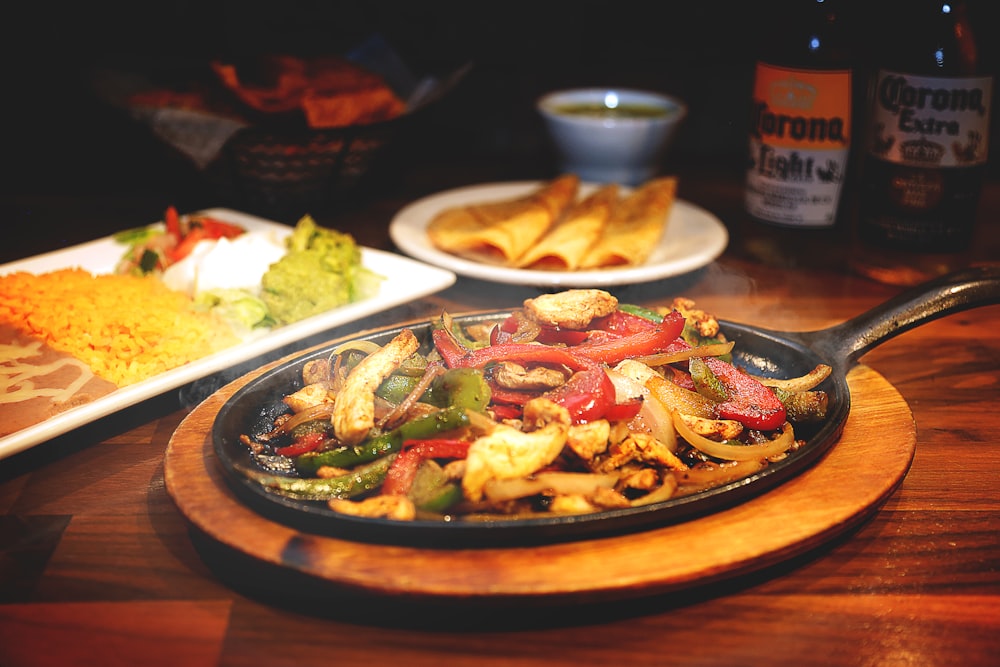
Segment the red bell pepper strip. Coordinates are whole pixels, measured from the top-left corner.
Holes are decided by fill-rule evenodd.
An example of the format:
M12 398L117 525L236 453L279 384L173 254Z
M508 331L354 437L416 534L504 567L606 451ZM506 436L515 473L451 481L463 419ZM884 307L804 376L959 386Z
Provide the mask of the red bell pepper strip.
M276 448L275 453L282 456L293 457L309 452L313 451L322 443L325 438L324 433L316 432L297 437L294 442L288 446Z
M684 316L673 310L656 328L646 330L619 338L596 343L585 343L572 348L575 355L612 365L624 359L655 354L665 351L679 337L684 325Z
M576 372L566 384L543 395L566 408L574 422L588 421L600 418L615 402L615 393L613 384L600 364L584 357L577 356L574 348L567 348L525 343L511 343L470 350L461 347L446 330L438 329L432 334L436 347L449 367L465 367L482 368L491 363L510 361L521 363L545 363L562 365Z
M729 363L713 357L706 357L702 359L728 392L728 399L716 405L716 411L721 418L736 420L748 427L761 430L771 430L779 428L786 420L786 409L773 391L758 381Z
M538 392L533 392L514 390L499 386L496 382L490 382L491 398L491 402L495 404L498 403L508 405L518 405L522 406L529 400L539 395Z
M664 366L664 372L665 377L668 371L671 374L666 378L675 384L687 390L695 391L696 389L695 385L689 374L679 369L669 366Z
M523 410L522 406L503 404L495 404L490 407L495 419L499 420L512 419L520 419L523 415Z
M617 309L615 312L605 317L593 321L589 328L592 330L599 330L626 336L645 331L651 330L656 328L658 323L634 314L628 313Z
M573 330L549 325L545 325L527 321L527 327L522 315L512 314L499 324L491 334L491 344L509 343L518 338L518 333L530 336L533 341L546 344L556 344L575 345L585 341L588 337L588 331Z
M580 371L571 376L565 384L545 392L542 396L549 399L567 409L573 423L583 423L603 418L615 405L615 388L610 378L602 367Z
M467 458L470 442L459 439L432 439L428 440L408 440L404 442L400 452L390 466L382 486L382 495L405 495L410 491L419 466L424 460L441 458L452 459L462 459Z
M625 402L615 404L608 408L603 417L610 421L624 421L636 416L642 408L644 399L640 396L627 399Z
M542 326L538 335L535 340L540 343L547 344L563 344L572 346L580 344L588 340L590 335L588 331L581 331L549 326Z
M539 332L535 338L537 342L548 344L578 345L587 342L596 342L652 330L657 327L657 322L621 311L616 311L610 315L593 320L585 330L566 329L561 327L548 325L539 325ZM502 334L515 334L519 327L519 315L510 315L499 327L494 344L509 339Z

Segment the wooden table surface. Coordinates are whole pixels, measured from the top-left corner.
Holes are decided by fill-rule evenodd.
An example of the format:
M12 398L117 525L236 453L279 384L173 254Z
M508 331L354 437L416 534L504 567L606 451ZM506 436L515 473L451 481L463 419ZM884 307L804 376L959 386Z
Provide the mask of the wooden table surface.
M883 343L861 360L895 387L911 409L917 432L915 455L903 482L874 515L850 531L765 568L676 591L621 600L544 606L474 603L315 592L315 583L239 557L193 529L164 488L164 456L169 440L186 415L226 377L191 385L150 400L0 462L0 665L309 665L313 664L458 665L965 665L994 665L1000 652L1000 490L1000 306L992 305L941 318ZM837 260L801 257L790 266L766 266L742 255L737 219L741 191L738 179L708 171L681 173L681 197L705 206L730 225L734 243L718 261L692 274L615 290L623 300L654 305L684 294L731 320L782 330L818 329L839 323L880 303L900 291L848 273ZM4 198L5 210L23 219L101 219L86 229L70 228L17 250L4 249L7 260L135 224L138 197L116 205L80 196L57 198L26 194ZM414 198L456 185L512 176L483 169L445 177L432 171L413 175L360 205L319 217L322 223L351 231L366 245L392 250L385 227L394 212ZM443 292L323 335L329 337L440 312L515 307L539 291L528 287L494 285L462 277ZM989 213L1000 210L1000 185L992 182L985 196L977 252L984 258L1000 258L1000 227ZM893 441L893 431L872 439L865 466L879 466L879 446ZM699 553L683 552L676 558L699 559ZM838 246L828 256L844 257Z

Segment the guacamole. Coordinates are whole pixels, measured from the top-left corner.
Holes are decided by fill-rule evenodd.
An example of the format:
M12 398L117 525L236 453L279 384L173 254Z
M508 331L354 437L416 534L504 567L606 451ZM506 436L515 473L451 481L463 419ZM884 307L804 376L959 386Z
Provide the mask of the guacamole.
M371 296L377 292L382 278L361 265L361 251L352 237L348 234L318 226L309 215L300 219L286 242L288 249L285 255L271 266L263 276L261 283L261 297L275 321L280 324L287 324Z

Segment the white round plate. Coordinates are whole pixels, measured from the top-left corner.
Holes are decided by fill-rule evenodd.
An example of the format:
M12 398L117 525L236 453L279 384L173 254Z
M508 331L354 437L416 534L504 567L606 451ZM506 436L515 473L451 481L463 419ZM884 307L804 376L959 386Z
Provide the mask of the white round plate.
M431 195L411 203L399 211L390 223L390 237L400 250L417 259L452 271L457 274L489 281L513 284L539 286L589 287L643 283L683 274L708 265L724 251L728 243L728 232L720 220L704 209L683 200L677 200L672 208L664 235L645 264L636 266L580 271L555 271L520 269L478 262L440 251L431 244L426 230L431 218L446 208L509 198L529 193L542 185L541 181L522 181L467 186ZM598 185L581 183L580 195L585 196Z

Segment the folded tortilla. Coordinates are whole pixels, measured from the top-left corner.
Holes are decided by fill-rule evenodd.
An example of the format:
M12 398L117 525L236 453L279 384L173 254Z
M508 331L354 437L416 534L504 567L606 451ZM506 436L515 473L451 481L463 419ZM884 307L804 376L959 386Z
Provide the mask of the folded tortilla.
M605 225L602 236L589 251L579 266L584 269L643 264L658 244L666 228L669 215L676 197L677 181L675 177L663 177L645 183L619 202Z
M574 175L563 175L543 185L529 194L511 199L456 207L442 211L429 222L427 230L429 238L434 246L446 252L496 264L512 265L552 227L555 222L575 199L579 185L579 178Z
M609 184L598 189L578 203L570 207L565 213L543 237L521 257L517 263L518 267L547 270L570 271L578 269L583 259L592 246L599 240L612 211L618 200L619 187L615 184Z

